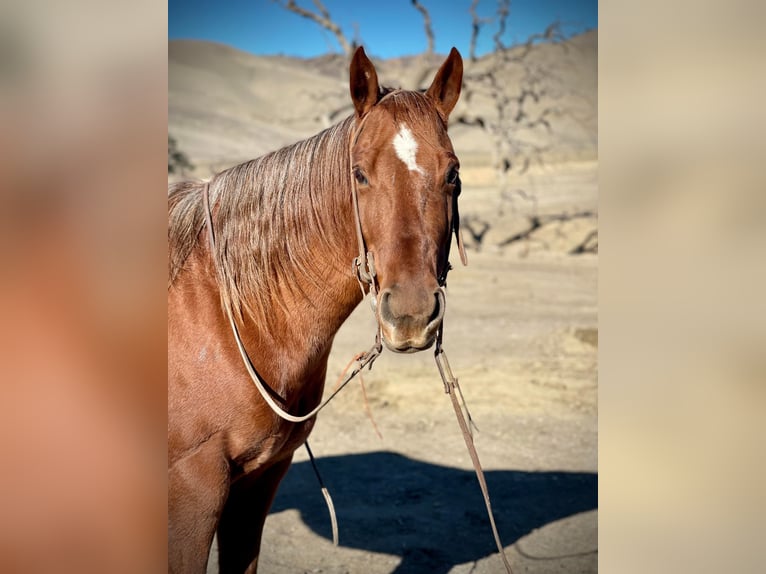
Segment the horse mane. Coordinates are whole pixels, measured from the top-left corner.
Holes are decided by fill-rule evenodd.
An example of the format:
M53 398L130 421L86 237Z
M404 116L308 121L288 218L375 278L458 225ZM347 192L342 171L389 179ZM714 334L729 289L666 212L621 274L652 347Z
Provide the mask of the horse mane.
M209 197L216 240L215 257L222 303L241 321L245 314L267 321L271 318L273 300L283 303L283 297L271 297L283 290L294 292L300 285L295 279L298 274L321 285L326 271L315 258L321 247L332 253L343 252L339 240L353 228L353 221L348 217L351 197L349 143L355 120L354 115L307 139L218 173L209 183ZM205 182L184 181L170 185L168 198L169 288L178 280L190 255L200 241L206 220L202 198ZM389 110L395 121L424 126L423 117L440 121L432 102L422 93L383 88L379 97L387 96L380 106Z
M316 254L323 251L336 254L345 247L338 244L344 233L352 229L352 220L346 218L350 204L350 178L349 139L355 120L351 117L307 139L218 173L209 183L209 197L216 240L215 257L222 303L241 320L246 313L254 318L269 319L273 300L283 301L283 297L271 297L276 293L298 289L297 275L320 284L327 271L317 260ZM184 181L170 185L168 202L169 288L178 280L189 257L202 238L206 220L202 196L205 183Z

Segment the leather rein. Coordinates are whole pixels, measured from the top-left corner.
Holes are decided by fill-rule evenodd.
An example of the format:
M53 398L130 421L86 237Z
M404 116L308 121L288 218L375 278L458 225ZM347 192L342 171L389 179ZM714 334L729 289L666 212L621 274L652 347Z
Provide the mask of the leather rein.
M512 574L495 522L485 477L474 444L471 429L473 422L464 400L457 378L453 374L442 346L443 320L437 331L434 355L436 364L444 385L445 393L449 395L483 495L495 543L508 573ZM371 371L374 362L382 352L381 331L379 323L376 331L375 342L369 350L359 355L355 366L328 397L306 415L298 416L288 413L277 404L266 389L266 384L255 369L243 343L231 309L226 305L225 310L240 354L247 372L262 397L274 413L285 420L296 423L303 422L313 417L321 410L357 375L367 366ZM354 223L359 252L352 262L353 273L365 298L365 284L371 296L371 306L378 324L376 309L377 298L377 276L372 252L367 250L362 229L358 197L358 190L351 155L355 143L368 116L364 116L359 122L350 139L349 158ZM452 232L455 235L462 265L468 264L461 232L458 208L458 197L460 193L460 180L453 197L451 228L446 250L444 267L438 280L439 286L444 290L448 272L452 268L449 259ZM320 476L312 451L306 440L305 445L330 513L334 544L338 546L338 534L337 521L332 500ZM209 182L205 182L202 192L206 224L213 263L216 243L209 197ZM456 396L459 395L468 416L468 423ZM398 89L383 96L380 101L396 94Z

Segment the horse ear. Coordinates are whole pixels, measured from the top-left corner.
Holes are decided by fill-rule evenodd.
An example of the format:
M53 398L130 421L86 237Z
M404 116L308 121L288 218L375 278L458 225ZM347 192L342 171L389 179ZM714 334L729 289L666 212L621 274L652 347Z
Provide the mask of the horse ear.
M458 100L462 86L463 66L462 58L457 49L453 47L448 57L440 68L426 94L434 100L438 109L446 122Z
M360 46L354 54L350 66L350 87L351 97L358 117L360 118L368 112L378 100L379 92L379 88L377 74L372 63L366 55L364 49Z

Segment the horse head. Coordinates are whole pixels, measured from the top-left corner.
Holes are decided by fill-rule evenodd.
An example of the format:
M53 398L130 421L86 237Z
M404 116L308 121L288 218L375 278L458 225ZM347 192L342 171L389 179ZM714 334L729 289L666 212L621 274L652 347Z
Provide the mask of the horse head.
M356 127L352 137L350 154L353 183L357 197L361 242L374 262L374 305L384 342L394 352L413 352L429 348L434 342L445 311L445 300L442 288L448 267L449 246L456 219L457 197L460 191L459 162L447 133L448 118L460 95L463 65L459 52L454 47L425 93L395 90L384 94L379 87L376 70L360 47L353 58L350 68L350 90L356 113Z

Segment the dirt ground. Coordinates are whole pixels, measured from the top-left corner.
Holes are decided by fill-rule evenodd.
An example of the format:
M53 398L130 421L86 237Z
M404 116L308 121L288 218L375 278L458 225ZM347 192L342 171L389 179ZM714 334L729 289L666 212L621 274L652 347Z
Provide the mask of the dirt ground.
M474 440L485 471L501 538L515 573L584 573L597 571L597 270L598 254L567 255L567 249L597 225L594 217L545 226L528 240L497 247L514 226L524 226L524 213L575 212L597 208L596 162L558 165L528 175L523 184L537 199L534 205L499 203L497 189L464 185L461 212L486 219L491 227L480 247L469 250L469 267L460 267L456 252L448 283L444 346L479 430ZM328 513L304 449L298 450L266 523L259 570L262 574L313 573L485 573L505 572L493 541L480 490L449 399L445 393L430 351L400 356L385 350L370 372L363 373L369 405L383 438L379 438L365 413L361 387L353 382L319 415L310 443L338 513L340 545L333 547ZM329 367L328 390L351 356L373 344L374 321L367 302L359 307L337 335ZM214 549L208 572L217 572Z

